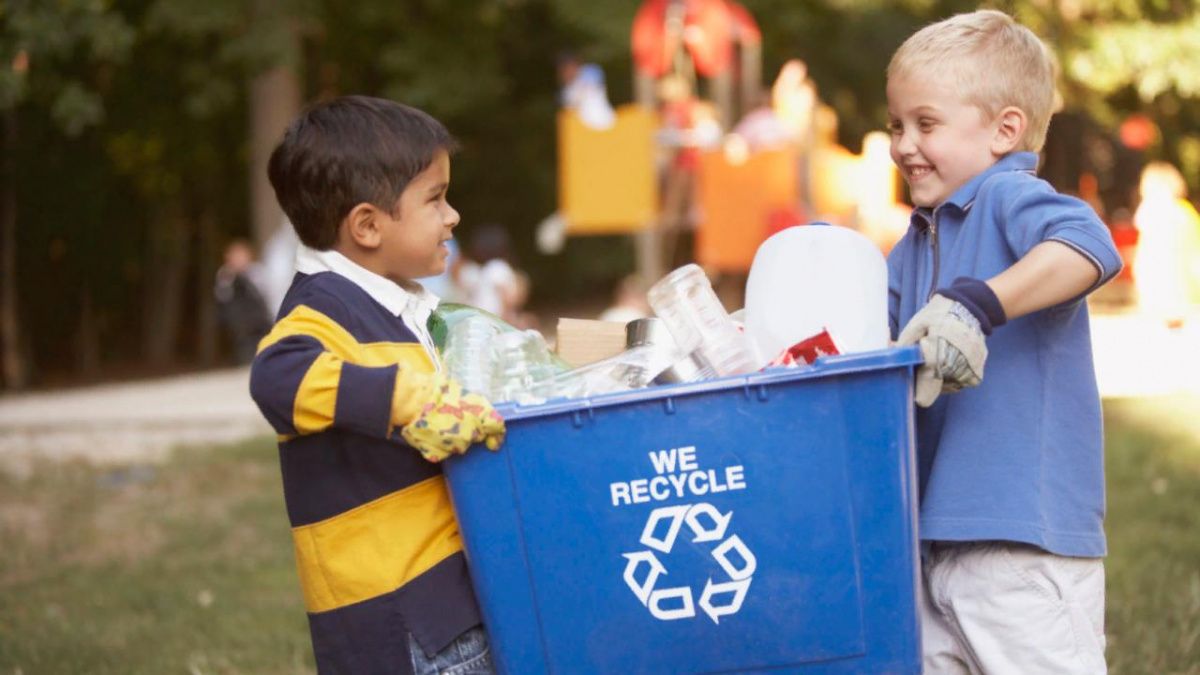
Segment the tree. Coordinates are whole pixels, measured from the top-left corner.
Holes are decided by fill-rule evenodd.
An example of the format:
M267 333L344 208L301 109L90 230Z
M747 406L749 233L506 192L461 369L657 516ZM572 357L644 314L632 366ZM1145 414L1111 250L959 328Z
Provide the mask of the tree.
M151 361L158 367L211 363L213 348L211 280L221 239L236 235L263 239L279 219L261 165L299 98L309 101L349 93L386 96L424 108L446 123L463 147L454 160L452 198L464 217L458 235L467 240L478 223L499 222L511 228L521 264L533 275L536 298L564 303L603 289L632 263L625 239L572 239L563 255L547 259L533 251L533 228L555 205L556 54L567 47L604 66L613 103L633 101L629 32L639 0L358 0L352 3L313 0L11 0L0 6L0 101L4 170L0 182L0 349L5 387L17 386L31 364L42 381L59 371ZM1179 164L1194 183L1200 173L1200 108L1196 10L1185 0L1067 2L1063 0L997 0L991 4L1016 15L1050 43L1063 65L1063 95L1072 112L1084 111L1107 130L1133 111L1153 117L1162 134L1151 152ZM976 7L976 0L742 0L763 28L764 74L769 81L786 58L804 58L824 100L838 111L840 141L853 149L867 131L881 128L886 117L883 69L901 41L924 23Z
M1019 3L1018 15L1048 40L1057 53L1063 70L1063 90L1067 105L1077 107L1109 129L1115 129L1130 115L1137 112L1151 118L1161 133L1148 151L1149 156L1169 161L1182 169L1193 191L1200 189L1200 68L1200 14L1195 3L1178 0L1132 3L1115 0L1099 0L1089 3L1056 2L1046 5L1029 2Z
M134 35L127 23L104 3L81 0L64 0L54 3L13 0L0 9L0 65L0 96L0 112L3 116L4 167L0 197L0 243L4 251L0 263L0 345L3 349L2 368L5 385L13 390L25 387L29 370L24 354L17 288L18 211L15 158L22 107L49 114L63 133L76 138L104 118L102 94L109 69L125 59ZM86 326L89 316L82 317ZM84 307L91 307L85 298Z

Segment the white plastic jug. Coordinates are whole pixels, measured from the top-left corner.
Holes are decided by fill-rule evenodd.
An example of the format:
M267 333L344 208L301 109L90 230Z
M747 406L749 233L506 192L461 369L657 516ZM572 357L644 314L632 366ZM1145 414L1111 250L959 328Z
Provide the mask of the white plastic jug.
M822 224L790 227L775 234L761 244L753 260L746 287L745 318L746 332L758 347L764 365L792 345L827 329L841 354L885 348L889 340L887 308L887 268L885 259L876 245L864 236L848 228Z

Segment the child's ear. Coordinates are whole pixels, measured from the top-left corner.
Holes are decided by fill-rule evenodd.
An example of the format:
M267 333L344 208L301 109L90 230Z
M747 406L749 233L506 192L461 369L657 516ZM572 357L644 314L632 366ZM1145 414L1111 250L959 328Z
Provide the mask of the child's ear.
M382 224L380 220L382 213L376 206L367 202L362 202L353 207L346 217L344 221L348 236L357 245L367 249L377 249L382 240Z
M1023 138L1028 124L1028 120L1025 114L1019 107L1009 106L1001 111L997 119L996 133L992 145L992 152L997 156L1001 156L1013 151Z

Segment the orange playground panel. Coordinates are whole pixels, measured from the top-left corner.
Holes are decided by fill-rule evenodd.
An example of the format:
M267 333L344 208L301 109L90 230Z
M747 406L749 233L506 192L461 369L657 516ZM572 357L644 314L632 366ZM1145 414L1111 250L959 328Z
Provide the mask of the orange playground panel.
M653 225L657 217L658 193L655 172L655 132L658 126L657 114L638 105L626 105L616 109L616 122L611 129L599 130L586 126L573 111L560 111L558 118L559 210L567 222L567 232L572 235L633 233Z
M702 152L698 179L698 195L701 214L696 241L696 258L701 265L725 272L744 272L749 269L758 246L771 234L771 215L783 213L794 213L798 203L797 155L794 147L751 154L743 163L731 163L721 149Z

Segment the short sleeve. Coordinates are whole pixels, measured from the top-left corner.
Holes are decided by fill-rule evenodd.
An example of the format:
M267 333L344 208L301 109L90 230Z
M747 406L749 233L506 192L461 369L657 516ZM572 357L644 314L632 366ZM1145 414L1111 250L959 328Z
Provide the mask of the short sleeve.
M1091 206L1077 198L1058 193L1043 180L1023 176L1021 182L1000 186L1006 195L996 201L1005 237L1016 257L1022 257L1038 244L1048 241L1055 241L1065 244L1087 259L1099 271L1099 278L1090 291L1108 281L1120 271L1122 262L1108 229Z

